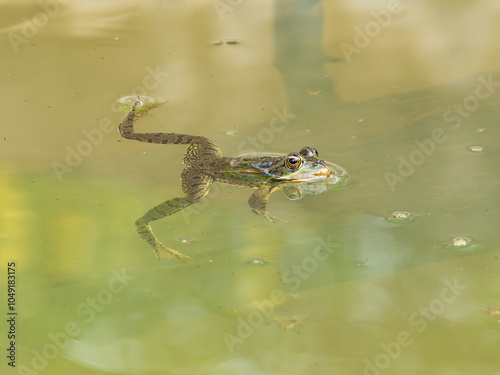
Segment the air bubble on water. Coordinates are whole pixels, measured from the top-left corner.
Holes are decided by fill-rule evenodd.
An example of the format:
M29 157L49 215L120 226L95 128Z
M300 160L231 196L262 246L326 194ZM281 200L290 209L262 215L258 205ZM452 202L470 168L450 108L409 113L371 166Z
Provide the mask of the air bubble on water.
M117 99L116 101L118 109L122 112L129 112L131 109L133 104L138 97L139 97L139 108L146 104L152 104L157 102L159 101L155 98L150 96L140 95L141 96L135 95L130 95Z
M484 151L484 147L480 146L473 146L469 147L470 151L475 152L480 152Z
M465 251L471 251L478 248L479 244L476 243L471 239L467 237L458 236L460 237L455 237L448 243L444 244L446 248L454 250Z
M413 222L415 218L410 212L404 211L395 211L387 217L385 219L390 222L395 223L403 223L401 224Z

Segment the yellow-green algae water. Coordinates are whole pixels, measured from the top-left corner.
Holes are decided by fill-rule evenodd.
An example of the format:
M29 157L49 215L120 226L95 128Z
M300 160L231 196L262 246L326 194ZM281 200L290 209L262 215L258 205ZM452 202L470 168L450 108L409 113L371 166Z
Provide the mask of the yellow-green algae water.
M0 251L4 315L2 327L2 374L370 374L500 374L500 323L499 144L499 2L336 1L312 2L286 1L109 2L44 0L4 4L2 15L2 113L0 141ZM136 233L133 222L156 204L182 194L179 179L185 146L165 146L127 141L115 129L125 115L119 99L134 96L170 101L138 125L145 131L175 132L206 136L220 146L227 157L246 152L297 152L303 146L316 147L323 158L347 169L352 181L342 189L289 201L279 190L270 199L268 212L288 222L273 224L251 212L246 202L252 190L216 185L204 200L190 210L151 224L161 241L194 258L199 270L169 258L159 261ZM15 306L8 311L8 268L15 269ZM16 311L14 332L8 320Z

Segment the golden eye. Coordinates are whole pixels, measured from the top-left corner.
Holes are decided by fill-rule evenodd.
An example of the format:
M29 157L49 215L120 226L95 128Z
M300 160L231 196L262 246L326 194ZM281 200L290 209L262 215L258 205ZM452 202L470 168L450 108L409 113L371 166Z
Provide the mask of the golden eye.
M286 167L290 170L296 170L300 168L302 166L303 162L302 156L300 154L292 153L286 157L285 162Z

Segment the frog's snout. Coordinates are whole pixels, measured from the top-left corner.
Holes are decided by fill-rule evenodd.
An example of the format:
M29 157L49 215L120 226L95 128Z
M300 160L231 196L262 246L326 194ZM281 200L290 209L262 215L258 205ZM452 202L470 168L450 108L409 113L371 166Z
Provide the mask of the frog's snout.
M313 174L316 176L327 176L334 175L335 173L335 171L331 168L322 160L318 160L318 162L313 166L318 170Z

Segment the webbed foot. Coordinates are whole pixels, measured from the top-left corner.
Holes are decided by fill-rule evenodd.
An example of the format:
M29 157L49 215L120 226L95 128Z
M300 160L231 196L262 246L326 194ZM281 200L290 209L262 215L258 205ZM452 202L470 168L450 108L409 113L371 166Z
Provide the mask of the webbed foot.
M260 215L264 217L273 223L277 222L277 221L286 223L288 221L280 219L270 214L267 210L265 211L259 211L254 209L253 212L258 215Z
M158 260L162 258L166 258L167 257L172 256L178 260L188 264L197 268L199 268L199 266L192 263L187 259L193 259L193 257L186 255L183 254L175 250L171 249L167 247L162 243L161 242L157 242L151 245L155 253Z
M160 102L148 103L144 103L141 101L139 96L137 96L137 97L134 101L132 106L130 112L134 112L136 117L138 117L149 116L148 112L153 109L159 106L168 102L168 100Z

